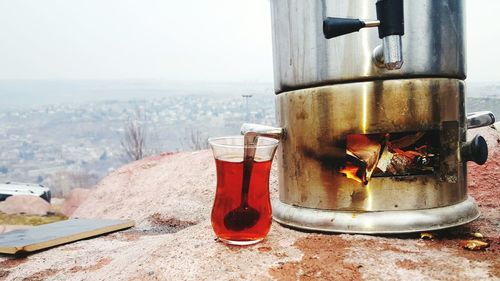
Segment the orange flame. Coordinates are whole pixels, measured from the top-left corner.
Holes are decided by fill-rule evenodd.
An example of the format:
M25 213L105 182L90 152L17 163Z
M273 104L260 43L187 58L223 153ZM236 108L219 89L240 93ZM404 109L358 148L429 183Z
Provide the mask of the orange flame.
M340 169L339 172L345 175L348 179L352 179L360 183L362 183L366 184L358 175L360 172L360 168L355 166L347 166L345 167Z

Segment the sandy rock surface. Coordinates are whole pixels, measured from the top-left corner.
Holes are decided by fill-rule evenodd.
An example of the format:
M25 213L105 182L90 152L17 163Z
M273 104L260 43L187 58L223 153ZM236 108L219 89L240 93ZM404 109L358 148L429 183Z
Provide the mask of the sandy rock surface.
M50 208L51 207L49 203L43 199L39 197L27 195L18 195L9 197L4 201L0 203L0 212L8 214L16 214L39 215L46 215Z
M215 165L211 153L207 150L187 153L169 154L151 157L134 162L119 169L101 181L97 186L97 190L73 213L72 217L104 217L128 219L134 219L140 226L147 225L148 217L155 213L159 213L166 217L174 218L185 221L193 221L197 222L208 219L215 189Z
M98 187L74 213L74 217L129 218L136 220L136 228L62 246L27 256L15 258L0 255L0 279L11 280L371 280L500 280L500 239L498 182L500 178L500 133L487 128L476 132L489 135L490 159L486 166L470 166L470 192L477 200L484 216L468 225L434 233L433 240L422 240L418 234L388 236L338 235L299 232L274 223L268 236L262 243L247 247L227 246L215 240L209 220L211 206L215 189L215 166L210 151L162 155L141 160L120 168L101 182ZM459 242L471 238L470 233L480 231L491 245L488 250L475 252L463 250ZM271 185L274 197L277 189L276 171L272 171Z
M62 214L68 217L72 215L77 208L88 198L92 190L89 189L77 188L71 191L71 192L64 201L59 211Z

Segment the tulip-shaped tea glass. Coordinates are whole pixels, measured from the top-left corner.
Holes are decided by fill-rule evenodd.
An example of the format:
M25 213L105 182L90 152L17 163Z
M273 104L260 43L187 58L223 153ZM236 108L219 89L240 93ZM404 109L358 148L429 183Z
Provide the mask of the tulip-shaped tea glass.
M208 140L213 152L216 164L217 176L217 182L216 193L211 215L211 223L216 236L225 243L236 245L248 245L256 243L264 239L269 231L272 219L272 212L269 194L269 179L272 161L279 141L275 139L264 137L258 137L251 153L253 157L249 157L248 148L245 153L244 136L229 136L227 137L212 138Z

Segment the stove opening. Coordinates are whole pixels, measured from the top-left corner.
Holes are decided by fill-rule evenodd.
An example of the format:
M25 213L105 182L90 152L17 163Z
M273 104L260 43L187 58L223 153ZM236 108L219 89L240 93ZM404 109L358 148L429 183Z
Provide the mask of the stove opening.
M405 132L393 133L363 134L351 134L346 137L346 156L339 170L345 176L366 185L372 177L387 177L400 176L421 175L437 173L439 169L439 154L440 144L439 131L434 131Z

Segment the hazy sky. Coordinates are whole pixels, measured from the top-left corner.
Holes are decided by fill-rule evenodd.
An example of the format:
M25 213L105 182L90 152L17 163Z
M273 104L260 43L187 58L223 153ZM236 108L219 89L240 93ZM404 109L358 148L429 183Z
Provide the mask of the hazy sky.
M271 30L269 0L0 0L0 79L126 79L131 78L150 79L228 81L272 81ZM500 81L500 35L497 22L500 0L467 0L468 81Z

